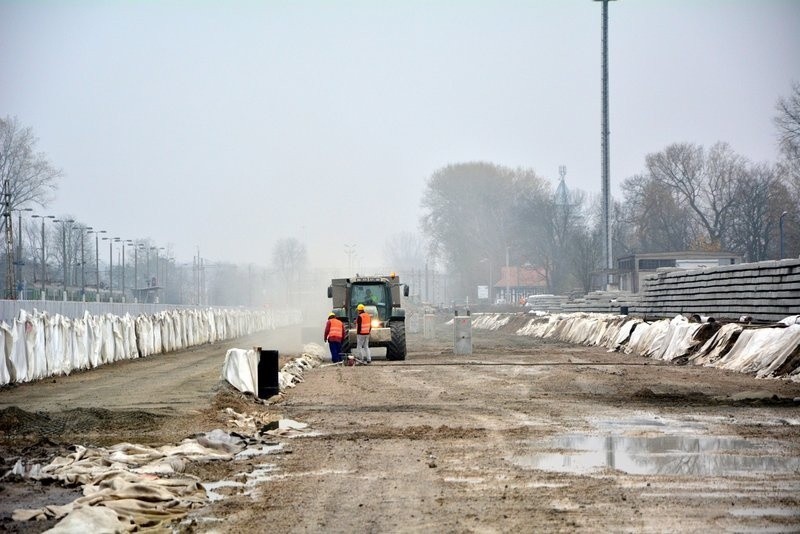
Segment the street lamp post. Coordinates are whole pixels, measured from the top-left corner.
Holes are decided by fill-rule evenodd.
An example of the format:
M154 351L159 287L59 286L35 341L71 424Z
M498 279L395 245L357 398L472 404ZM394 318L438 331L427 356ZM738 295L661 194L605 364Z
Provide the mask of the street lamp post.
M58 222L61 223L62 229L62 258L63 292L63 300L67 301L67 275L68 277L67 268L68 262L67 262L66 239L66 224L76 222L71 219L54 219L54 222Z
M132 286L132 292L134 301L137 301L136 295L137 283L137 249L136 243L132 240L126 240L125 244L132 247L134 252L134 278Z
M783 211L779 219L779 259L783 260L784 256L784 231L783 222L784 218L788 213L787 211Z
M82 300L86 301L85 294L85 239L87 231L91 232L93 229L92 227L88 227L84 225L81 229L81 292Z
M102 240L108 240L109 244L109 302L113 302L113 241L119 238L109 237L103 237Z
M99 266L99 234L103 234L108 233L104 230L94 230L91 232L95 234L95 241L96 247L95 256L96 270L95 268L96 278L96 302L100 302L100 289Z
M23 263L22 258L22 212L25 211L30 212L34 210L31 208L21 208L17 210L18 214L18 241L17 260L16 262L18 270L17 277L17 283L20 290L18 294L18 299L24 299L24 287L22 273L22 267Z
M125 288L126 290L125 283L125 241L121 239L117 238L116 240L121 244L121 252L122 278L121 287L122 297L122 302L125 302Z
M45 246L45 218L55 219L55 216L51 215L42 215L34 214L32 218L41 218L41 256L42 268L41 291L41 300L46 300L46 269Z

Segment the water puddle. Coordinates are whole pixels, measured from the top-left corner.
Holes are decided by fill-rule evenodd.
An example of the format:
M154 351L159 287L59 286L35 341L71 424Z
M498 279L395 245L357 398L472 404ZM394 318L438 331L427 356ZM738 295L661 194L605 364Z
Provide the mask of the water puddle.
M664 435L643 437L578 435L564 435L540 444L542 451L534 454L509 457L509 461L524 468L571 473L587 473L608 468L635 475L651 475L726 476L730 475L755 476L766 474L790 474L800 471L800 457L765 455L761 446L740 438L678 435Z

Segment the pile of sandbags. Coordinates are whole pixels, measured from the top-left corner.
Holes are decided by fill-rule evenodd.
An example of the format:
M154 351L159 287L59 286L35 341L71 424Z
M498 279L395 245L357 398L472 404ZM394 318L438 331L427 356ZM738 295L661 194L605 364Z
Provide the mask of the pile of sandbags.
M800 316L787 317L777 324L757 326L745 323L732 323L721 325L708 318L696 318L693 322L681 315L652 322L648 322L636 317L608 314L574 313L531 317L526 324L516 330L516 334L555 339L567 342L592 346L601 346L609 349L672 362L710 366L752 374L760 378L779 377L800 381ZM473 327L481 329L495 330L510 322L510 314L478 314L473 316Z
M119 360L171 352L198 345L220 341L300 322L300 312L289 311L222 309L175 309L154 314L137 316L93 315L86 312L83 317L74 319L35 310L31 313L21 310L12 325L0 322L0 385L36 380L51 376L68 374L74 370L88 369Z

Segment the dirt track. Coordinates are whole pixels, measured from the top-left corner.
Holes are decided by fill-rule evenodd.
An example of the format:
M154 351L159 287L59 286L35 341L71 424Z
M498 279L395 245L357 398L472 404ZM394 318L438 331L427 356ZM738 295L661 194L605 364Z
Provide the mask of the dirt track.
M32 423L27 433L12 430L10 418L47 417L63 430L45 434L56 443L91 442L106 444L134 439L153 444L175 442L189 434L221 426L220 410L229 405L239 411L263 411L310 424L310 435L284 440L288 454L190 466L189 472L208 482L247 480L244 474L261 468L269 473L249 491L220 491L227 497L191 513L182 530L272 531L641 531L800 530L800 383L761 380L713 369L666 365L650 360L500 333L475 332L475 353L468 357L453 357L450 331L441 326L438 340L426 341L410 335L407 361L386 363L380 356L372 366L324 366L306 373L305 382L290 390L277 405L263 406L231 393L217 382L225 347L208 347L181 354L131 362L69 377L0 391L3 458L10 458L44 436ZM70 430L76 410L54 413L78 405L100 423ZM17 504L35 500L22 482L4 488ZM229 346L269 345L268 341L251 338ZM51 452L57 446L40 442L29 453ZM4 528L36 530L35 526L4 521Z

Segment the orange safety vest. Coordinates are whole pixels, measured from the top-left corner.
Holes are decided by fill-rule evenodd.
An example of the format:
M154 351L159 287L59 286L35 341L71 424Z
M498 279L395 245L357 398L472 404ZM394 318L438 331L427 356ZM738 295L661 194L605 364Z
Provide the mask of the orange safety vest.
M362 311L359 315L360 320L360 327L357 333L361 335L366 335L370 334L371 328L371 317L366 311Z
M334 318L329 319L330 325L328 333L328 340L333 341L342 341L344 332L344 328L343 324L339 319Z

